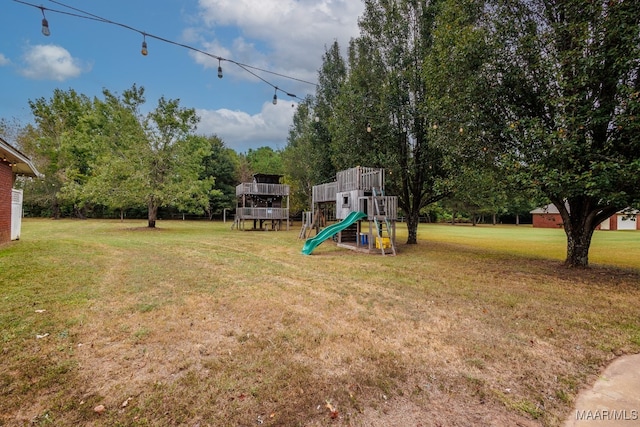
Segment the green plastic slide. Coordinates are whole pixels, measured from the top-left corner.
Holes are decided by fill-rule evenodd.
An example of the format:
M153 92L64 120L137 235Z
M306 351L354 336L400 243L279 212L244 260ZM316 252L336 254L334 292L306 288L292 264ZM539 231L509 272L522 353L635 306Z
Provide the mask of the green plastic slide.
M327 227L322 230L315 236L306 240L302 252L303 254L308 255L312 253L314 249L324 241L330 238L339 232L345 229L359 220L360 220L368 216L362 212L353 211L343 220Z

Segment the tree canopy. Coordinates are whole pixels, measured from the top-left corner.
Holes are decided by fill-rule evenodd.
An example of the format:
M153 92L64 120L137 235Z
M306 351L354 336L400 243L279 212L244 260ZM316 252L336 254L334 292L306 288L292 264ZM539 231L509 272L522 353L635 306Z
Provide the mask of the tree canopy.
M323 171L336 171L360 165L386 168L387 172L387 193L398 196L399 205L406 216L409 233L407 243L416 243L420 212L430 204L442 199L453 191L463 163L478 162L478 156L473 151L479 143L472 136L475 129L466 109L468 104L480 96L472 72L483 63L476 58L484 52L484 39L475 34L481 32L473 25L478 7L474 2L432 1L426 2L367 0L360 22L361 34L349 44L346 63L341 57L336 42L323 58L316 98L307 102L294 122L295 133L291 134L285 154L295 157L294 152L318 146L325 148L323 161L331 160L331 168L314 158L312 149L308 151L307 163ZM305 187L324 182L308 171ZM454 34L448 19L452 16L458 16ZM457 61L451 61L449 56L452 49L459 51ZM474 61L464 54L477 51ZM461 95L465 97L465 106L459 103Z
M134 86L118 96L104 89L104 99L90 99L73 91L56 90L50 100L42 98L30 102L36 125L26 128L21 139L28 152L34 154L45 175L44 182L35 183L36 194L50 195L49 200L54 217L60 216L60 205L71 205L79 216L91 206L99 205L121 211L127 208L143 206L147 207L149 227L155 227L159 207L171 206L183 212L202 211L210 206L210 197L219 195L220 191L213 188L214 176L204 176L204 158L211 159L212 145L208 139L194 135L195 126L198 120L195 110L181 107L178 100L160 99L155 109L146 114L139 112L145 101L143 88Z
M640 197L640 124L637 118L640 107L640 3L632 1L586 2L574 0L536 1L493 2L491 32L495 54L485 69L485 77L494 83L493 92L497 101L491 105L495 117L501 117L505 123L501 134L504 171L517 178L524 188L532 186L540 190L560 211L567 238L567 264L571 266L587 266L592 233L601 222L616 212L639 203Z
M333 167L326 167L309 154L303 170L297 165L297 180L304 189L323 181L313 177L313 170L338 170L360 165L387 168L389 193L399 196L399 205L407 217L408 243L415 243L419 214L427 205L447 197L460 206L480 212L488 208L496 213L508 206L518 211L545 197L559 208L567 238L567 266L587 266L592 232L604 220L616 212L640 204L640 137L638 115L640 104L640 3L631 1L587 2L576 0L431 0L423 3L407 0L365 0L365 11L360 20L360 35L349 44L346 62L342 61L336 44L324 55L316 97L303 102L297 114L284 156L292 161L303 158L306 147L321 146Z

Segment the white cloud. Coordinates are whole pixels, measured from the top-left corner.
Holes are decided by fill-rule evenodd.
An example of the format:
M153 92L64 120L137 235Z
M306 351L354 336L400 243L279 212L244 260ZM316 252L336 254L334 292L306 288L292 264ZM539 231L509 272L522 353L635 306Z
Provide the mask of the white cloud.
M276 106L269 102L263 105L260 113L253 115L240 111L234 111L226 109L212 110L196 110L201 119L198 128L198 133L206 135L216 135L224 141L226 146L238 152L245 152L250 148L255 149L265 146L269 146L275 149L285 147L288 133L295 110L290 101L282 100Z
M208 27L217 31L217 37L221 37L217 28L236 26L241 35L233 39L233 45L228 48L232 59L288 75L295 71L297 78L314 81L326 48L336 40L345 49L350 39L359 34L357 21L364 8L363 2L354 0L263 0L259 2L254 0L199 0L203 23ZM260 49L254 49L253 40L261 44ZM266 46L268 52L257 53L262 50L262 45Z
M229 51L215 41L211 42L201 40L200 42L202 51L225 58L229 58ZM194 58L195 62L202 65L206 68L210 68L217 69L219 64L218 60L211 56L206 55L199 52L191 51L188 54Z
M1 53L0 54L0 66L4 66L10 64L11 62L10 60Z
M24 67L19 71L22 75L28 78L39 80L49 80L62 81L79 76L84 70L82 63L78 60L72 57L70 53L62 47L54 45L37 45L29 47L28 51L23 55Z
M191 43L196 43L206 52L269 71L309 82L315 82L326 49L336 40L345 51L351 38L358 36L359 30L357 22L364 9L363 1L356 0L199 0L200 16L200 26L194 25L183 32L183 38ZM252 115L241 111L219 110L200 110L201 121L198 130L204 134L215 134L222 138L227 146L239 152L266 146L274 148L284 148L295 110L290 103L283 100L276 106L266 103L259 114ZM300 98L315 91L315 86L252 69L271 83L285 91L294 93ZM253 75L222 61L225 78L234 78L258 81ZM195 61L207 68L217 69L218 60L204 55L193 55Z

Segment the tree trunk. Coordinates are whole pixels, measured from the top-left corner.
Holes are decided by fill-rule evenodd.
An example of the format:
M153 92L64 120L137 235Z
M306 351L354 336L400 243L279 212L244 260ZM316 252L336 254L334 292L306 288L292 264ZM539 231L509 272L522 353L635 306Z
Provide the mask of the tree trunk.
M55 198L52 204L52 218L56 220L61 218L61 211L59 203L57 201Z
M417 244L417 231L419 223L419 211L414 212L409 212L407 216L407 225L408 233L407 244Z
M551 198L551 200L558 209L563 221L563 226L567 239L567 256L564 264L569 267L585 268L588 267L588 256L593 233L599 224L606 219L619 210L619 207L611 206L599 207L597 203L591 199L583 197L579 197L569 200L565 203L561 200Z
M148 227L151 228L155 228L156 224L158 207L152 200L148 205Z
M85 210L84 208L80 208L74 205L75 214L78 219L86 219L86 215Z
M594 230L590 227L565 227L565 231L567 236L567 256L564 264L570 267L581 267L583 268L588 266L588 257L590 245L593 233Z
M577 198L566 202L559 200L551 200L559 211L563 221L563 228L567 237L567 253L565 265L569 267L586 268L588 265L588 254L593 233L597 224L593 215L590 215L588 202L581 198Z

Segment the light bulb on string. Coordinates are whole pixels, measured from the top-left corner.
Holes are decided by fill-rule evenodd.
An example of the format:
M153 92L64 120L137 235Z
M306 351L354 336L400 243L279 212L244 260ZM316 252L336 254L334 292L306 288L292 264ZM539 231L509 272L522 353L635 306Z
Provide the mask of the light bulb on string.
M367 123L366 131L369 133L371 133L372 132L372 128L370 123Z
M273 96L273 104L277 105L277 91L281 90L284 94L293 98L298 98L295 95L281 89L274 85L258 74L258 72L262 72L316 86L317 84L297 78L263 69L250 65L241 63L215 55L188 45L160 37L150 34L150 37L160 41L179 46L212 58L219 60L218 73L218 78L223 78L221 63L222 60L228 61L235 64L248 73L261 80L268 85L275 88L276 90ZM60 3L62 5L80 13L81 14L70 13L68 14L76 17L94 20L122 27L137 33L143 35L143 40L140 52L144 56L148 56L148 46L146 40L146 32L141 30L118 22L112 21L79 9L64 5ZM66 13L61 11L40 6L22 1L14 0L32 7L41 9L42 17L42 35L47 36L51 35L49 24L46 18L46 10L58 13ZM296 107L296 101L291 100L292 108ZM55 3L59 3L54 0L50 0Z
M146 39L146 34L143 33L143 40L142 44L141 53L143 56L147 56L148 54L147 44Z
M43 35L46 36L50 36L50 30L49 25L44 13L44 8L41 7L41 11L43 16L42 23L42 28L41 30Z

